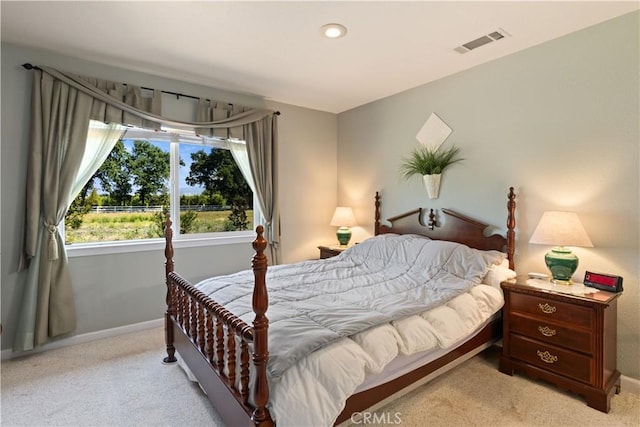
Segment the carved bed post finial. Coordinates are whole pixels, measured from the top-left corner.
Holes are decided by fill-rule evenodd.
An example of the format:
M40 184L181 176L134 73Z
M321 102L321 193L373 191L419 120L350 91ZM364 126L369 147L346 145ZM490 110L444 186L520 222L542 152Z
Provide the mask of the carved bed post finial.
M515 195L514 188L510 186L508 197L508 201L507 206L508 210L507 225L507 255L509 262L509 268L514 269L515 238L515 214L514 214L516 205L515 200Z
M166 292L166 303L167 307L165 313L165 340L167 352L167 356L163 360L164 363L172 363L176 362L175 353L173 329L171 317L175 315L175 306L173 302L171 285L168 277L170 273L174 271L174 263L173 259L174 251L172 243L172 234L173 236L171 216L167 211L164 224L165 244L165 277L167 289Z
M428 228L431 230L434 230L436 224L435 215L434 209L430 209L428 224Z
M380 223L380 197L379 192L376 192L375 197L375 220L374 231L375 235L379 235Z
M256 425L272 420L266 406L269 400L269 388L267 378L267 365L269 356L268 349L268 320L265 314L268 307L268 297L266 285L267 257L263 254L268 242L263 238L264 229L261 225L256 230L257 236L252 245L256 253L253 258L252 263L255 280L252 303L255 316L253 323L254 335L254 342L252 358L256 373L256 380L254 388L254 399L255 409L252 415L252 419Z

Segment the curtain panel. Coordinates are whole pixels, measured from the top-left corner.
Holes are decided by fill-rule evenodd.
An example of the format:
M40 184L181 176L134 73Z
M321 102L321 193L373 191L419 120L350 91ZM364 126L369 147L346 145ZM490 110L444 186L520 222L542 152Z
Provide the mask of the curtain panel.
M27 168L27 187L23 250L20 262L20 269L29 268L25 278L22 302L13 349L17 351L30 349L47 342L49 338L67 333L75 329L76 320L72 285L68 268L64 243L58 227L63 220L81 175L90 171L80 171L87 141L92 107L95 103L93 98L37 69L33 77L32 102L31 147ZM121 131L107 138L115 140L121 136Z
M76 320L72 286L63 239L57 231L71 202L70 197L83 158L90 120L98 120L106 123L136 126L156 130L162 125L182 129L196 129L204 134L227 137L237 137L246 141L251 170L256 184L256 193L266 221L265 226L271 249L271 259L274 264L278 262L278 226L276 157L277 135L277 113L267 110L242 108L201 99L195 121L176 120L161 116L161 91L150 90L150 96L144 96L142 89L136 86L66 73L47 67L35 67L33 78L31 135L27 172L27 191L23 246L19 269L28 269L13 351L28 350L75 329Z
M278 195L277 164L277 127L276 116L272 116L244 127L247 144L247 152L252 175L255 183L255 188L262 213L264 217L266 238L269 243L271 264L280 264L280 258L279 240L280 232Z

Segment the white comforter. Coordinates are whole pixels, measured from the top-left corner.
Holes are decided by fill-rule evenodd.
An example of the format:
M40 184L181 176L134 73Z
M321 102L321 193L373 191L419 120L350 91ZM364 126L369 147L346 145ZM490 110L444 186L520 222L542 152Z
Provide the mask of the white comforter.
M498 311L504 303L502 293L497 287L481 284L442 306L405 319L378 326L348 338L344 338L311 354L287 370L278 382L271 385L271 412L278 426L331 426L344 407L346 399L365 381L365 376L379 372L399 354L409 355L421 351L450 347L462 341Z
M501 291L495 287L480 284L492 267L504 260L504 254L493 251L478 251L450 242L438 242L416 236L381 235L368 240L331 259L270 268L268 272L270 335L270 411L279 426L331 426L342 410L346 399L364 380L366 375L380 372L398 354L408 355L431 349L449 347L468 335L500 309L503 303ZM245 297L252 287L252 274L243 273L201 282L197 287L249 323L252 319L250 300ZM294 331L295 339L273 341L287 334L285 326ZM301 274L306 276L305 285L299 286ZM350 316L341 316L345 307Z

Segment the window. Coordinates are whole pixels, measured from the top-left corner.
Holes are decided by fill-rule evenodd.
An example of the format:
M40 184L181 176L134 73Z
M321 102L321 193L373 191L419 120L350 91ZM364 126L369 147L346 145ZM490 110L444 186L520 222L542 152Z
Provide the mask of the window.
M259 221L260 215L252 191L253 186L244 141L200 137L191 132L168 129L159 132L129 127L120 140L118 140L106 159L76 196L66 214L64 232L68 248L84 244L104 244L127 241L143 242L163 237L164 212L170 212L173 224L174 239L199 239L219 236L253 234L249 233Z

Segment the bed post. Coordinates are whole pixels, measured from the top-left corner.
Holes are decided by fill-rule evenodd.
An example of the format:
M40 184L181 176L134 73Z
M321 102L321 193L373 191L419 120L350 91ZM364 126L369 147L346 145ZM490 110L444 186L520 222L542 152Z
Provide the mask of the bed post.
M174 271L174 263L173 258L174 250L172 244L172 222L169 214L167 211L164 225L165 243L165 256L166 260L165 265L165 273L167 290L166 291L166 302L167 308L165 312L165 340L167 352L167 356L163 360L164 363L174 363L178 360L175 357L175 353L173 329L171 318L175 313L175 308L172 301L171 288L168 277L170 273Z
M380 196L378 192L376 192L375 197L375 222L374 231L375 235L379 235L380 221Z
M252 358L256 373L256 379L254 391L254 400L255 408L251 418L255 425L274 425L266 405L269 400L269 388L267 379L268 347L268 320L265 314L268 308L268 297L266 285L267 257L263 254L268 242L263 237L264 228L260 225L256 229L257 236L252 245L256 253L253 258L252 264L255 280L252 303L255 316L253 323L253 353Z
M508 210L507 225L507 257L509 261L509 268L514 269L515 238L515 216L514 214L516 205L515 200L515 195L514 188L510 186L508 197L508 201L507 206Z

